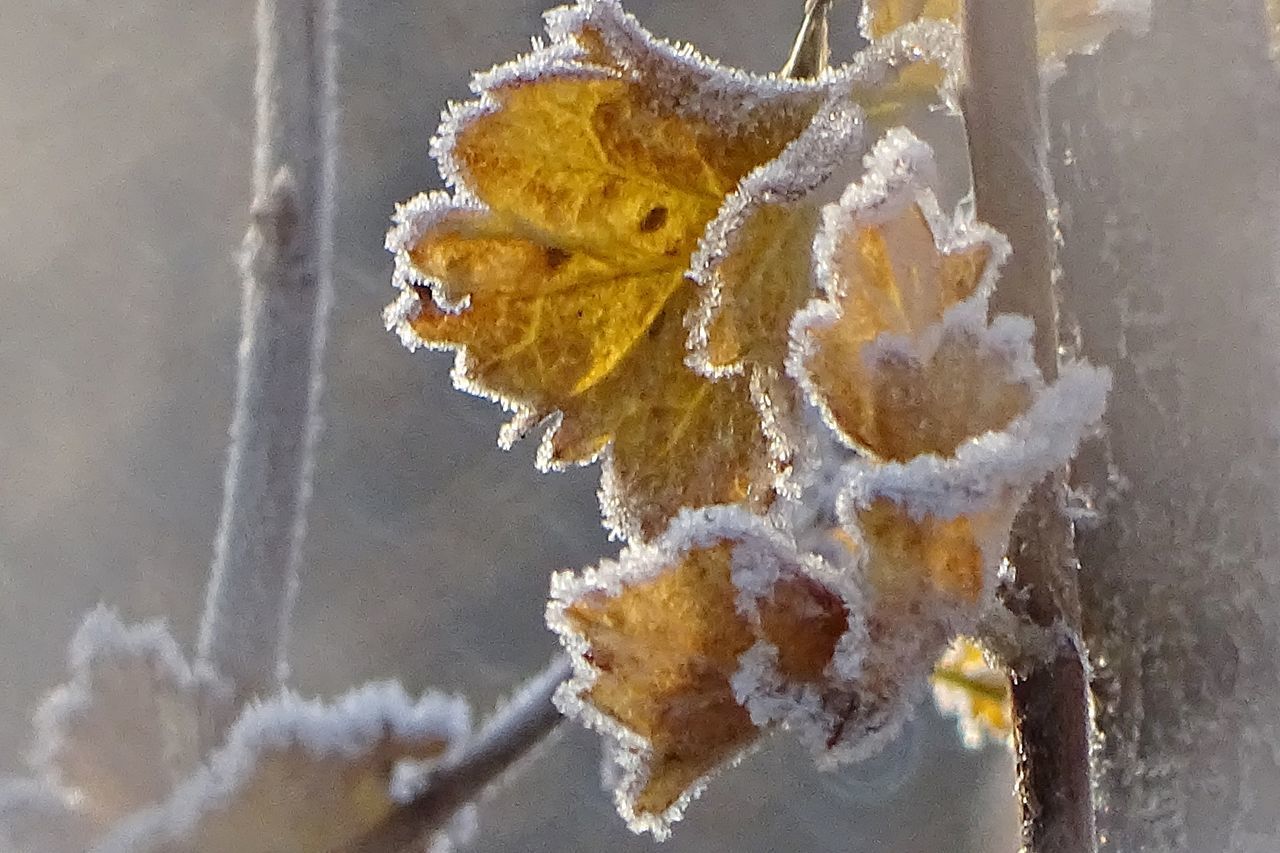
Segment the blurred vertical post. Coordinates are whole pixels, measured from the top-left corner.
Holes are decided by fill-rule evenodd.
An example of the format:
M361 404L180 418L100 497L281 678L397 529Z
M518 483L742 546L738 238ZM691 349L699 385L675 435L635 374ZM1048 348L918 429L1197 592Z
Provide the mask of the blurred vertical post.
M1066 513L1066 472L1050 474L1033 492L1016 521L1008 555L1016 576L1004 600L1024 624L1045 633L1051 639L1049 655L1027 653L1012 663L1015 672L1012 687L1024 848L1032 853L1083 853L1096 849L1090 763L1091 728L1087 679L1079 640L1080 610L1072 525ZM963 108L970 148L977 216L1008 236L1014 249L991 305L993 311L1025 315L1036 321L1036 362L1048 381L1058 376L1058 300L1054 284L1055 244L1049 213L1052 197L1040 79L1034 4L1027 0L985 0L964 4L967 71Z
M220 525L199 639L199 658L235 682L240 696L274 691L284 671L288 620L296 588L312 480L313 454L318 435L323 353L332 291L334 147L334 0L259 0L257 11L256 127L251 218L242 253L242 308L236 395Z

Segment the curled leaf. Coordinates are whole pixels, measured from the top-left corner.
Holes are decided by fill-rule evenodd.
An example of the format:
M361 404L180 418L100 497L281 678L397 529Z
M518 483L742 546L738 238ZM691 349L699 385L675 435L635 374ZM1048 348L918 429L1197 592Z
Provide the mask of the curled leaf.
M860 456L843 467L837 513L859 557L858 574L864 586L868 646L845 722L851 749L875 743L898 724L925 689L928 672L953 636L973 630L982 611L993 604L996 579L1015 516L1031 487L1074 455L1081 438L1102 418L1109 374L1075 361L1063 364L1058 381L1047 386L1033 360L1031 321L1006 315L988 322L986 302L1008 243L990 229L962 218L944 220L929 187L934 172L932 151L906 130L890 132L867 157L865 178L826 210L814 250L821 294L795 316L788 368L838 436Z
M1005 424L1028 403L1026 371L1008 347L979 345L980 331L958 324L943 328L945 314L970 299L978 312L1009 247L999 234L973 223L945 221L930 187L937 173L929 147L901 128L888 134L867 158L867 179L847 189L839 204L827 207L814 251L822 297L814 300L794 317L789 368L835 431L853 447L877 459L903 460L924 452L950 453L965 438Z
M439 759L469 731L469 713L463 701L429 693L414 702L397 683L367 684L330 704L304 700L288 694L249 708L229 731L226 743L209 757L205 766L174 791L166 801L122 823L97 850L107 853L149 851L169 853L302 853L338 849L363 835L390 814L396 804L391 791L396 768L405 762L431 762Z
M969 637L958 637L950 646L935 666L931 678L934 701L939 709L956 717L965 745L976 749L989 741L1010 742L1013 728L1009 673L987 660L980 646Z
M859 106L890 90L900 69L934 60L943 49L935 27L923 27L878 46L841 72L806 81L747 75L652 38L613 0L585 0L548 14L549 43L528 56L475 78L480 100L450 109L432 149L454 194L428 194L401 207L387 246L397 254L396 283L406 292L386 315L408 344L456 350L455 384L499 401L515 413L500 437L505 445L543 423L549 424L538 459L544 470L603 459L601 498L607 526L628 538L655 536L681 507L737 502L760 510L772 503L776 452L756 413L751 382L739 375L713 382L687 369L684 322L700 299L690 268L696 251L715 252L724 233L703 238L729 197L751 196L751 187L779 176L765 167L799 141L815 121L839 141L803 142L808 151L821 142L828 161L855 135ZM761 329L722 328L731 349L755 347L753 335L771 336L763 346L781 348L785 312L762 304L757 291L795 273L797 237L811 223L779 209L786 221L781 254L761 231L734 246L736 268L755 267L733 298L745 313L725 322L757 322L760 310L772 310ZM808 277L786 281L783 309Z
M617 794L618 808L631 825L663 837L715 769L737 759L774 723L832 728L837 722L824 703L850 679L862 642L852 590L760 520L732 507L682 514L654 545L629 545L617 562L607 561L579 576L563 573L554 578L547 623L559 633L575 662L575 677L555 697L563 711L602 731L610 740L615 762L624 772ZM828 731L813 736L825 743Z

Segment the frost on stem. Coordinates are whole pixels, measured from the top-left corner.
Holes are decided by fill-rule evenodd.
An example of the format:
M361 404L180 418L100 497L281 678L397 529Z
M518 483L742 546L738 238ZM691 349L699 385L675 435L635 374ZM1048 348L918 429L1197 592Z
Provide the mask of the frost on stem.
M763 425L756 406L779 402L767 380L781 374L787 321L806 293L807 246L817 202L806 198L860 138L864 113L893 116L907 103L935 103L953 57L954 27L919 24L872 46L847 66L808 81L746 74L650 36L615 0L583 0L547 14L549 42L528 55L474 78L477 100L449 107L431 149L452 192L422 195L399 208L386 245L396 255L395 283L404 293L386 315L406 344L456 351L455 385L500 403L514 413L499 437L503 445L545 426L538 462L544 470L602 461L601 502L606 525L621 538L653 538L682 507L740 503L764 512L774 501L777 477L786 464L776 413ZM907 85L914 70L932 83Z

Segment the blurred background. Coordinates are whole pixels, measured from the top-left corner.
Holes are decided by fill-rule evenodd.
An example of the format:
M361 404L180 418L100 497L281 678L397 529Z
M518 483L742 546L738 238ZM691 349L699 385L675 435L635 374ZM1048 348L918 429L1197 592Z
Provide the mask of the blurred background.
M43 693L64 678L66 645L86 608L111 603L131 622L162 617L192 647L219 509L240 300L235 259L248 207L254 57L252 0L186 4L146 0L110 3L5 2L0 33L0 491L0 772L20 774L31 736L29 714ZM550 657L555 645L542 616L551 571L590 564L617 551L598 524L595 469L543 476L533 468L534 441L505 454L494 445L502 411L450 388L448 354L407 352L382 326L380 310L393 296L383 237L394 202L440 184L426 147L446 100L466 98L470 73L521 53L540 30L544 0L343 0L340 38L340 146L336 288L315 496L292 647L293 686L304 694L332 695L368 678L398 677L413 691L434 686L467 694L481 713ZM950 723L926 707L897 744L868 764L831 775L781 737L711 787L663 849L678 851L775 850L1013 851L1012 759L1002 746L967 752ZM482 815L477 851L647 850L654 842L628 833L600 786L597 737L571 725ZM766 71L782 65L800 16L796 0L681 2L647 0L627 4L648 26L742 67ZM847 54L856 39L853 8L837 20L836 45Z
M1280 262L1280 94L1263 0L1159 0L1150 36L1115 38L1098 56L1073 59L1049 93L1049 122L1061 219L1068 328L1078 320L1089 356L1116 369L1109 444L1086 453L1104 523L1081 528L1086 625L1108 739L1097 748L1107 850L1271 853L1280 848L1280 442ZM85 610L107 601L131 621L165 618L188 648L193 644L220 503L240 298L235 259L249 204L253 0L200 3L9 0L0 13L0 615L0 775L22 773L34 704L65 675L65 647ZM594 469L544 476L534 470L532 441L504 454L494 443L502 412L450 388L448 354L407 353L379 319L393 292L382 240L393 204L439 183L426 147L446 100L466 98L470 72L516 55L541 31L542 0L342 0L336 289L316 486L292 648L294 688L326 697L372 677L466 693L481 713L548 659L556 645L541 620L550 572L593 563L616 550L598 525ZM1016 849L1011 755L1002 747L966 751L951 723L927 706L883 756L828 775L780 737L709 788L664 848L680 852L811 850L1004 853ZM599 785L597 737L571 725L481 814L477 851L642 851L654 843L628 834ZM626 5L656 33L689 41L731 64L762 71L782 65L800 15L800 0L632 0ZM835 57L855 47L854 3L836 13Z

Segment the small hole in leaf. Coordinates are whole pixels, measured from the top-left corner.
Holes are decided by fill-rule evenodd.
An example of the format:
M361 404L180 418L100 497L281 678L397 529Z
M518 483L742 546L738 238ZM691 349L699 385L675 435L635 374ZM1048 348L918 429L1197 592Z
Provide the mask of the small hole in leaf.
M649 210L639 225L641 233L652 233L661 229L666 223L668 219L668 209L663 206L658 206Z

